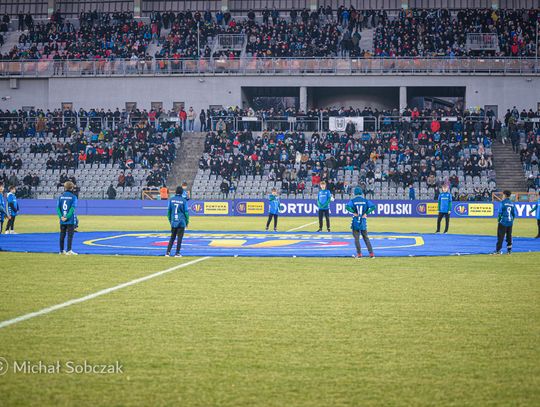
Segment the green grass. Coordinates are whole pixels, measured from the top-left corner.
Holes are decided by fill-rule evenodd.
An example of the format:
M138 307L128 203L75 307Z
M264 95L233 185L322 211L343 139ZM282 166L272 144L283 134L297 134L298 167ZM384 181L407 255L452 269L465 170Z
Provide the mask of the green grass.
M207 406L358 406L427 405L479 406L540 405L540 281L538 252L497 257L485 256L414 258L382 258L360 261L349 259L284 259L214 258L80 304L0 329L0 356L13 360L109 363L120 360L125 373L116 375L25 374L9 372L0 378L0 405ZM89 256L67 257L43 254L2 253L0 276L0 322L192 260L167 258ZM162 217L85 217L81 219L81 230L166 230ZM240 230L260 229L264 222L261 218L205 218L194 218L191 225L195 229ZM370 219L371 231L433 232L434 219ZM493 219L452 219L452 233L494 234ZM21 217L17 221L18 232L57 230L55 217ZM534 220L518 220L514 234L533 237L537 228ZM291 229L313 221L307 218L282 218L279 230ZM347 219L334 219L333 230L348 230ZM301 230L313 230L313 224Z

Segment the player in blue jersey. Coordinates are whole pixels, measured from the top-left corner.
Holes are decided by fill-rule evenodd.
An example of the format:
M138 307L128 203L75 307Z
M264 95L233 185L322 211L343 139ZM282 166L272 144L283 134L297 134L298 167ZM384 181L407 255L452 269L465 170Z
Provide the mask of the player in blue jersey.
M64 185L65 192L58 198L57 209L57 213L60 223L60 237L59 242L60 250L59 254L72 255L77 255L77 253L72 250L72 245L75 228L77 222L75 213L77 206L78 200L77 196L73 193L75 187L72 181L66 181ZM67 234L67 251L64 250L65 246L65 240Z
M329 232L331 231L330 227L330 223L329 212L330 203L333 199L332 195L330 191L326 189L326 181L321 181L320 185L320 189L318 193L317 200L318 213L319 223L319 227L318 232L321 232L323 227L323 216L326 220L327 231Z
M368 250L370 258L374 258L375 257L367 231L367 215L371 213L375 210L375 205L370 201L363 197L363 192L360 187L356 187L354 191L355 197L347 203L346 208L353 216L351 226L357 252L356 258L360 258L362 257L360 241L360 235L361 235Z
M187 199L183 197L184 189L180 185L176 190L174 196L169 199L167 216L171 226L171 236L168 245L167 251L165 256L169 257L176 238L177 242L175 257L183 257L180 253L183 238L185 230L189 223L189 213Z
M6 206L6 202L4 196L4 185L1 181L0 184L0 234L2 233L4 220L6 218L10 219L10 216L7 210Z
M536 204L531 210L529 214L532 215L533 212L535 212L536 216L538 232L537 233L536 239L539 239L540 237L540 193Z
M445 217L445 228L444 233L448 233L450 215L452 208L452 196L449 190L448 185L444 184L438 198L438 211L437 228L436 233L440 233L441 220Z
M17 215L20 209L19 206L16 195L16 186L10 186L9 191L7 195L7 211L9 215L8 221L6 227L6 234L17 234L14 230L14 226Z
M267 232L272 219L274 220L274 232L277 232L277 227L280 210L280 199L278 194L276 188L273 188L269 197L269 214L265 229Z
M498 217L497 242L494 254L501 254L502 247L504 239L506 235L507 253L511 255L512 249L512 230L516 212L514 203L510 199L511 195L511 191L506 190L503 192L505 199L501 202Z

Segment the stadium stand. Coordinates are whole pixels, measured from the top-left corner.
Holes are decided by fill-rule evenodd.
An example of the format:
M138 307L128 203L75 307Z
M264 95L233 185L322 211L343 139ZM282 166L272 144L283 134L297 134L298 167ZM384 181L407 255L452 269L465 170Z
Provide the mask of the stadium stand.
M475 56L522 57L529 63L536 52L533 34L540 14L538 9L453 9L429 8L431 1L410 10L361 8L356 1L348 7L320 2L320 8L308 11L307 4L283 1L274 9L255 5L253 11L238 2L236 10L221 12L220 2L176 2L172 10L162 1L142 1L143 19L134 18L133 2L58 1L59 10L48 20L43 20L41 2L32 1L19 8L0 9L6 11L0 31L8 32L16 24L17 45L3 50L1 68L8 75L21 71L11 61L34 60L29 73L98 75L164 72L168 74L191 72L205 72L205 63L211 72L228 73L230 66L249 72L249 65L238 64L238 58L250 62L263 60L266 72L278 71L283 61L283 73L291 74L297 65L284 61L288 57L316 64L318 70L299 67L309 73L332 73L340 59L348 59L347 69L358 63L361 72L365 63L388 58L392 66L381 65L381 70L393 69L408 59L393 61L393 57L443 57L442 64L451 64L454 58ZM318 177L328 180L337 193L345 193L347 184L362 183L374 198L407 198L409 186L414 185L417 198L432 199L440 182L454 179L452 192L457 199L486 199L496 187L492 142L507 135L520 158L528 180L538 175L537 127L523 119L531 117L532 111L506 115L503 123L481 109L479 114L451 109L425 111L350 107L299 109L290 108L261 110L230 108L208 109L199 130L210 130L193 191L202 198L213 198L226 194L241 197L260 196L260 187L269 181L290 196L312 196L317 191ZM92 111L56 111L0 112L3 178L24 177L30 194L42 196L57 192L43 185L64 174L75 177L84 196L105 196L104 188L95 188L98 178L125 188L120 196L139 197L143 187L160 187L168 176L182 135L177 126L162 128L158 114L151 124L148 112ZM353 137L353 133L329 132L329 117L363 116L366 129ZM496 37L496 49L470 49L468 34ZM120 70L104 62L121 61ZM128 181L117 182L121 170ZM446 122L443 117L459 117L456 121ZM322 62L332 60L326 72ZM370 49L363 48L372 34ZM123 146L122 158L114 155ZM69 61L79 61L72 70ZM236 64L221 66L222 60ZM171 136L170 127L179 133Z
M379 14L379 19L374 40L375 55L384 57L405 56L446 56L479 55L518 56L531 57L535 56L535 33L538 16L538 10L502 10L468 9L460 10L452 15L449 10L444 9L428 10L421 10L402 10L396 18L391 18L384 12ZM498 44L492 49L478 52L467 48L467 35L473 33L485 35L494 34L498 37Z
M229 197L252 198L260 197L269 188L275 186L286 196L315 198L320 180L326 180L331 190L339 197L350 194L350 185L363 185L369 195L376 199L401 199L409 197L409 189L411 185L415 188L417 199L433 199L441 182L450 182L455 200L490 200L491 192L496 189L491 150L492 142L496 136L494 131L475 131L476 122L461 119L452 123L442 123L437 119L422 124L413 119L388 124L384 130L376 132L362 132L354 137L354 130L346 133L334 132L313 133L309 135L279 131L266 131L259 135L254 135L250 132L219 131L207 133L204 153L199 162L199 169L193 187L193 195L205 199Z
M142 111L126 112L93 109L87 112L81 109L77 112L67 110L18 112L0 112L0 166L2 177L9 184L25 186L27 195L38 198L49 197L57 193L62 177L73 177L83 198L106 198L109 184L118 189L117 198L135 199L140 198L142 189L149 186L159 187L164 184L180 143L182 132L180 126L167 121L168 114ZM24 181L30 175L33 179L37 177L39 182L32 181L28 183Z

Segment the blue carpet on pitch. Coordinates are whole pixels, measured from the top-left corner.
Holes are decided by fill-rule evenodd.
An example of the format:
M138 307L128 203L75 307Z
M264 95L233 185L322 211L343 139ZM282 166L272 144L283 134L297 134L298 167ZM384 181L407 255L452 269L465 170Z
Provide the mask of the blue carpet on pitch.
M189 231L185 234L181 254L188 256L243 256L266 257L348 257L356 253L352 236L349 232L319 233L305 232L206 231ZM496 238L492 236L441 234L379 233L369 233L376 256L436 256L486 254L494 251ZM73 250L80 254L109 255L130 255L161 256L165 254L169 236L169 232L80 232L75 234ZM0 251L15 252L59 253L59 233L37 233L33 234L0 235ZM540 240L516 237L514 241L514 252L531 252L540 251ZM361 239L364 256L367 251Z

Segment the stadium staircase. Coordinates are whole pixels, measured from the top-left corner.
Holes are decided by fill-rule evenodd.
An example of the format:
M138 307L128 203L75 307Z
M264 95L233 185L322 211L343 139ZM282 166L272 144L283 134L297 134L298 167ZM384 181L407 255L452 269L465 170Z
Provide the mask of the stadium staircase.
M206 133L200 132L187 133L185 132L182 137L182 140L179 148L177 152L177 156L173 164L167 180L167 185L172 188L180 185L183 181L187 182L189 187L192 187L196 175L198 170L199 160L203 153Z
M368 51L373 54L373 40L375 32L375 29L363 29L360 34L361 34L361 39L359 43L359 47L361 50Z
M511 144L503 144L499 142L495 142L492 146L494 168L496 173L496 177L497 189L500 191L507 189L517 192L522 192L527 190L526 180L519 154L514 153L512 150Z
M4 42L3 46L0 47L0 54L4 54L8 53L11 49L19 43L19 38L23 31L20 31L16 30L14 31L9 31L5 33L4 34Z

